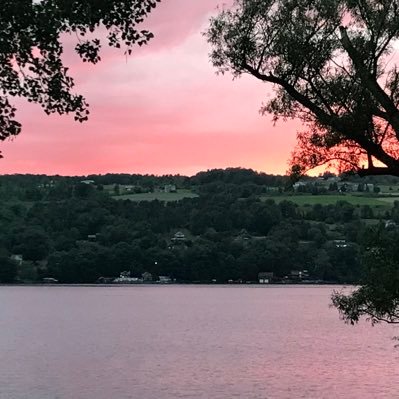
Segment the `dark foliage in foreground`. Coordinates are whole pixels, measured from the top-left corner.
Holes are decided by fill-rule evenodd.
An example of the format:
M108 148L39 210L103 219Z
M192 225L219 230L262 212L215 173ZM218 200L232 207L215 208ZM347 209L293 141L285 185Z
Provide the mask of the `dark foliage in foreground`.
M362 316L366 317L374 324L382 321L394 324L399 324L399 248L398 246L399 234L397 230L386 231L385 229L378 229L371 232L366 238L363 259L363 264L365 269L361 281L361 287L355 290L351 295L347 295L337 292L333 295L333 304L340 312L344 320L352 324L357 323Z
M77 121L83 122L89 117L88 105L84 97L73 92L74 82L62 57L64 50L65 38L69 35L75 43L75 51L84 62L96 63L101 60L100 55L102 43L98 36L93 38L93 33L100 27L106 32L106 43L114 48L124 47L127 54L131 53L133 46L146 44L153 36L152 32L138 29L138 25L143 21L160 0L81 0L77 1L61 0L1 0L0 6L0 140L15 136L21 132L21 124L15 119L16 109L12 103L11 97L22 97L41 106L47 114L55 113L64 114L73 113Z
M345 169L355 170L362 175L374 175L389 174L399 176L399 110L398 106L399 86L399 72L395 54L399 37L399 9L397 0L328 0L258 0L254 1L236 0L231 8L221 10L218 16L212 18L207 35L208 40L212 46L211 61L221 73L229 72L236 76L248 74L274 88L274 94L262 108L263 112L272 114L275 120L282 118L299 118L305 126L306 131L298 133L298 145L292 159L292 171L300 174L319 165L330 163Z

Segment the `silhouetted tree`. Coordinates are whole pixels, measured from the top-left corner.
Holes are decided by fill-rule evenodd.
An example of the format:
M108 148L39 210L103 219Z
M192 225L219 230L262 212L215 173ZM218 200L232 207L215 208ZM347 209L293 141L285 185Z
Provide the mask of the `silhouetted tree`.
M7 257L4 256L0 256L0 283L11 283L15 280L17 273L17 267L15 263Z
M100 51L102 44L99 38L88 38L90 34L100 27L106 31L106 40L110 46L118 48L124 45L126 54L130 54L133 46L146 44L153 36L151 32L136 28L143 21L160 0L82 0L78 1L60 0L42 0L38 1L26 0L1 0L0 8L0 140L17 135L21 130L21 124L14 119L16 110L10 101L10 97L25 97L28 101L40 104L46 113L74 113L76 120L82 122L88 119L88 105L83 96L73 93L74 81L69 74L62 58L63 50L62 36L66 34L76 35L75 51L84 62L97 63L100 59Z
M395 0L370 1L366 0L285 0L235 0L233 8L222 10L217 17L211 19L210 27L206 35L213 48L210 57L215 67L222 73L229 71L236 77L248 73L263 82L272 84L276 93L261 111L273 114L275 120L282 118L298 118L307 126L307 130L298 134L298 146L292 158L292 167L296 174L326 163L348 169L353 169L362 175L389 174L399 176L399 67L393 56L399 37L399 3ZM373 160L378 160L383 166L375 166Z
M34 226L28 228L22 233L20 238L21 242L19 246L15 248L15 252L22 254L24 259L35 261L43 260L48 255L49 249L49 238L45 232L39 227Z
M399 234L398 230L389 231L381 226L379 228L369 231L369 235L364 248L364 259L363 264L365 269L361 287L357 289L352 293L348 295L341 292L336 292L333 296L333 304L339 310L341 315L344 320L352 324L357 323L362 316L366 316L373 324L383 321L389 323L399 324L399 249L397 243L399 238Z
M276 93L261 111L273 114L275 120L282 118L298 118L307 126L307 130L298 134L298 144L291 161L292 174L297 177L310 169L327 163L341 169L354 170L360 175L399 175L399 67L392 54L397 47L399 36L399 3L395 0L328 0L235 0L233 8L223 10L211 22L207 37L213 48L210 59L221 73L229 71L236 77L248 73L263 82L272 83ZM363 315L369 316L373 322L381 321L399 322L399 291L397 242L383 234L367 248L364 261L366 271L363 286L351 295L334 295L333 302L345 319L353 323ZM344 223L353 219L353 209L348 205L341 204L338 215ZM326 257L320 255L319 265L323 265L324 275L330 267ZM375 160L382 164L376 167Z

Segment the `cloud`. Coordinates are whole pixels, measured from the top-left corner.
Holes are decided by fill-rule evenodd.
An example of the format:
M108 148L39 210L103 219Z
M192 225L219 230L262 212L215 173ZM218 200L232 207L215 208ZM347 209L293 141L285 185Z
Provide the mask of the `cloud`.
M66 60L71 66L71 72L76 77L77 89L86 96L91 106L90 121L81 125L74 122L70 116L47 116L35 105L19 103L23 132L17 139L1 146L5 157L0 163L2 173L46 173L79 174L115 172L168 173L192 173L212 167L243 166L276 173L285 173L287 159L295 141L296 122L282 123L274 128L269 117L262 117L258 111L262 102L271 94L271 87L248 76L233 81L230 75L217 76L208 59L209 48L201 32L206 29L208 19L220 0L169 0L161 3L147 23L157 36L149 46L136 52L126 60L121 52L107 49L100 64L94 66L83 64L70 52L66 52Z

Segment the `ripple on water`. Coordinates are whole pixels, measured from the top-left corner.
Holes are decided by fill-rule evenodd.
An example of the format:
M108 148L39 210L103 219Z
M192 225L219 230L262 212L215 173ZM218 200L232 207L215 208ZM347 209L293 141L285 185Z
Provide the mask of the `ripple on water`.
M100 399L119 398L161 399L188 398L209 399L244 398L248 399L317 398L396 398L399 379L399 349L394 349L393 336L399 334L392 326L371 327L365 324L354 327L346 325L339 320L336 311L328 306L332 287L324 286L291 287L149 286L139 287L0 287L0 399Z

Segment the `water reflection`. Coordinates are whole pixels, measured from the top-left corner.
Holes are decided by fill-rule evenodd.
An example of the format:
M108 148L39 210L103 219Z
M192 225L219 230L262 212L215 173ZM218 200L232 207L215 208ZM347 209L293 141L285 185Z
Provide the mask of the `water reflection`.
M164 287L143 286L135 287L0 287L0 398L13 399L80 399L137 398L144 399L195 398L393 398L397 395L395 381L399 381L399 350L395 350L392 336L399 334L391 325L371 328L368 324L352 327L344 324L338 319L336 311L328 307L332 287L242 287L172 286Z

